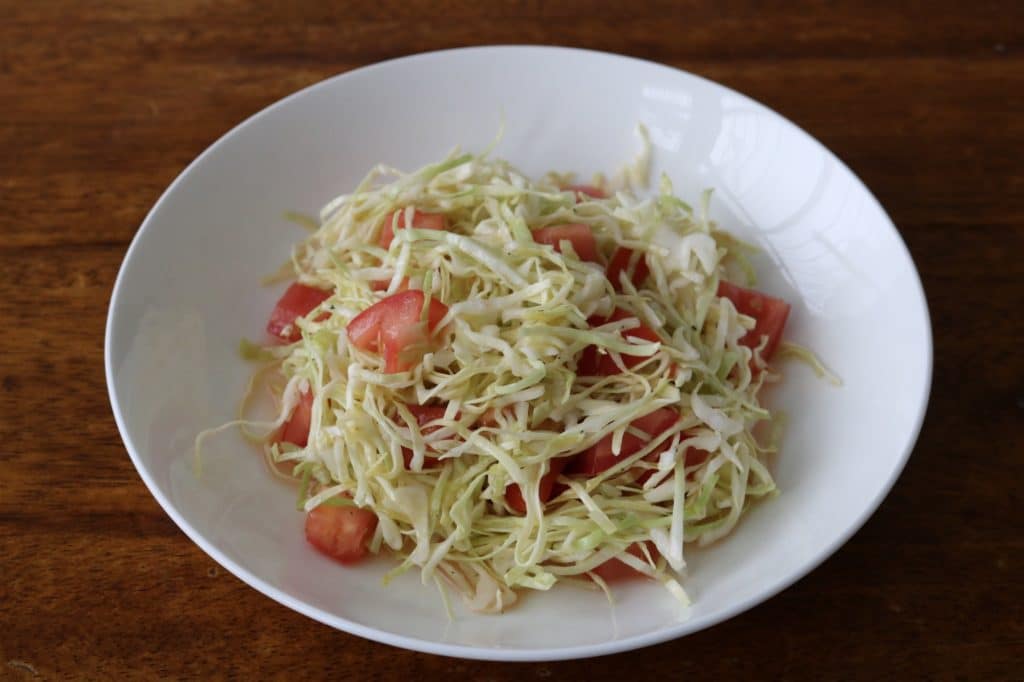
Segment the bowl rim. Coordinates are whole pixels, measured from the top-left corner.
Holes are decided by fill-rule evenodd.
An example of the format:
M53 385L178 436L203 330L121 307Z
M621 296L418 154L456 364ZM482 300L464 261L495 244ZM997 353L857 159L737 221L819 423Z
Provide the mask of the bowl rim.
M920 435L929 402L934 369L933 334L929 309L920 274L904 239L883 206L860 177L819 140L775 110L730 87L691 72L654 61L610 52L561 46L498 44L421 52L366 65L327 78L293 92L245 118L213 142L176 176L145 216L127 248L111 292L104 338L104 362L108 396L120 436L136 469L151 494L176 525L210 557L249 586L285 606L325 625L380 643L421 652L468 659L515 662L569 660L614 654L666 642L719 624L766 601L796 583L833 555L874 515L902 473ZM265 582L223 553L191 526L161 491L142 460L125 423L115 385L112 351L114 329L119 326L119 302L127 268L154 216L189 174L208 157L217 153L238 131L311 91L333 87L348 78L416 60L449 56L466 57L480 52L540 52L554 57L570 54L631 62L644 68L673 72L751 101L791 125L857 181L892 230L911 267L915 292L921 303L925 326L925 375L916 416L906 442L888 479L855 519L842 533L818 550L814 557L798 570L762 589L759 593L700 620L699 627L690 619L653 632L596 643L546 649L482 647L428 641L397 634L348 620L301 601Z

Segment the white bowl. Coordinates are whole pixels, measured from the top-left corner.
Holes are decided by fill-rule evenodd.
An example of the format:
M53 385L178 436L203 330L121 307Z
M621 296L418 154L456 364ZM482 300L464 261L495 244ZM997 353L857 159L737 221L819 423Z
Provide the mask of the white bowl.
M129 454L151 493L188 536L232 573L270 597L319 621L360 636L411 649L470 658L533 660L584 657L642 647L700 630L760 603L807 573L844 543L878 506L905 464L922 422L930 386L932 355L930 325L921 283L905 246L878 202L845 165L798 127L751 99L694 75L651 63L602 53L543 47L495 47L429 53L360 69L306 89L249 118L204 152L175 180L148 215L126 255L112 295L106 337L106 369L112 408ZM772 464L782 495L754 508L730 537L712 547L688 552L691 608L683 613L662 586L640 582L618 588L614 609L600 594L567 587L530 595L508 614L483 616L463 611L449 623L434 586L422 586L413 571L385 588L380 579L392 564L382 558L354 568L342 568L306 546L292 490L271 478L252 448L231 432L211 442L201 480L191 474L189 454L197 431L232 419L251 368L236 355L239 337L258 338L279 290L259 287L259 279L277 268L301 233L279 217L288 208L314 213L333 196L350 190L371 166L382 161L408 170L439 158L454 146L481 151L505 120L505 137L495 152L534 176L550 169L580 172L613 171L637 152L636 123L644 122L651 134L655 172L667 171L684 198L714 187L713 215L722 225L763 247L760 287L794 303L787 337L813 348L846 383L839 389L815 378L805 366L789 362L785 383L771 394L771 404L791 417L782 452Z

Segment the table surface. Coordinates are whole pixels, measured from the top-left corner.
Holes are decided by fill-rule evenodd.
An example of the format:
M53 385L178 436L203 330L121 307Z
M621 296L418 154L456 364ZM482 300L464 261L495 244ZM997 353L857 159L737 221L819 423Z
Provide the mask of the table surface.
M262 676L390 678L460 673L474 679L716 677L885 678L892 674L952 679L1018 678L1024 673L1024 513L1021 509L1024 444L1024 221L1024 4L1017 2L890 3L868 10L856 3L792 2L774 13L751 1L701 4L650 2L619 10L599 2L378 1L347 7L318 2L106 1L0 2L0 221L2 225L0 295L0 577L0 679ZM930 408L916 450L893 492L861 531L819 569L771 601L716 627L673 642L596 661L531 664L471 662L403 651L332 630L273 602L227 573L188 540L155 503L129 461L111 415L104 381L102 340L110 290L127 246L150 206L189 161L236 123L284 95L329 76L384 59L438 48L487 43L557 43L635 55L695 72L749 94L796 122L844 159L888 208L920 269L930 305L935 339L935 374Z

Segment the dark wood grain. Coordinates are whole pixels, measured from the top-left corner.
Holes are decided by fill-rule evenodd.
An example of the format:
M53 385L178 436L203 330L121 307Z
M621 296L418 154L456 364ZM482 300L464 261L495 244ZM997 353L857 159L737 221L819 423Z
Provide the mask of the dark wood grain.
M0 2L0 339L0 679L99 679L253 677L385 679L457 675L469 679L624 679L843 678L1020 679L1024 673L1024 350L1024 5L1018 2L850 3L798 1L770 10L758 2L676 3L390 1L350 3L179 0L175 2ZM336 632L275 604L219 568L178 530L151 498L124 453L106 400L101 342L110 290L126 246L158 194L193 157L244 117L298 88L367 63L424 50L487 43L556 43L625 53L685 68L746 92L792 119L830 147L874 190L902 232L924 279L935 332L935 376L930 409L915 453L893 492L866 526L825 565L771 601L708 631L649 649L592 662L508 665L464 661L405 652Z

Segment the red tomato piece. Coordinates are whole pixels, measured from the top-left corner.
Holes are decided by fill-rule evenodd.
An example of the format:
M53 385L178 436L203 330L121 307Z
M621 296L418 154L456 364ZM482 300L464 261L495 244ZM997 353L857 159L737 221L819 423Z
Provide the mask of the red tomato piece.
M409 290L394 294L374 304L355 317L347 326L347 334L354 346L366 351L379 353L385 358L385 372L390 373L404 371L416 365L428 349L432 338L437 332L437 326L448 311L447 306L435 299L431 299L428 309L426 323L420 320L425 298L423 291Z
M629 264L634 252L629 248L619 247L614 252L607 269L607 276L616 291L621 291L620 274L626 270L634 286L640 287L649 274L649 269L647 265L645 256L641 255L632 270L629 272Z
M690 447L685 450L684 457L684 466L690 467L699 465L706 461L710 455L709 452ZM643 485L656 471L652 469L647 469L640 472L636 479L636 485ZM690 472L686 477L692 481L696 472ZM656 460L658 456L650 456L646 458L649 462Z
M348 564L357 562L367 554L366 542L372 537L378 521L376 514L369 510L355 507L322 505L308 512L305 523L305 532L307 541L324 554L342 563Z
M598 575L606 582L614 582L625 579L641 577L646 579L648 576L616 558L613 558L594 568L592 572ZM643 552L639 543L635 543L627 548L626 552L641 559L645 559Z
M498 426L499 422L497 417L499 410L493 408L489 408L476 420L475 425L481 427L494 427Z
M617 463L643 449L649 442L626 431L623 435L619 456L615 455L612 448L613 435L609 434L605 436L594 445L578 455L575 459L571 468L571 473L594 476L610 468ZM653 439L669 428L679 420L679 413L668 407L656 410L633 421L630 426L647 434ZM670 439L649 455L649 459L656 459L670 444Z
M387 215L383 221L378 243L382 248L388 249L394 237L394 229L402 229L406 228L405 210L401 209ZM412 221L412 227L417 229L448 230L447 219L443 214L429 213L414 210ZM395 219L397 214L397 226Z
M403 448L402 451L404 465L407 471L411 469L414 452L408 448ZM424 456L424 459L422 467L424 469L432 469L441 465L440 459L429 456Z
M685 466L689 467L692 466L697 466L704 463L710 455L709 451L695 449L691 447L686 450L685 457Z
M446 413L446 408L439 406L429 406L413 405L411 404L406 406L414 417L421 428L436 420L443 418ZM429 432L437 429L435 427L424 432Z
M671 408L665 407L654 411L636 419L630 425L650 435L654 436L661 433L669 428L679 420L679 413Z
M552 498L557 478L568 463L568 458L558 458L550 460L548 472L542 476L539 485L539 497L542 505ZM505 490L506 502L511 509L520 514L526 514L526 503L520 485L512 483Z
M596 241L589 225L578 223L567 223L569 224L554 225L533 230L532 235L535 242L552 246L556 251L561 252L561 241L569 241L579 258L586 261L598 262L598 255Z
M311 287L295 282L285 292L276 304L267 325L267 330L271 335L289 342L294 342L301 338L300 331L294 323L297 318L305 316L330 296L331 292Z
M583 376L610 376L621 372L610 355L598 353L596 346L588 346L582 353L577 365L577 373ZM595 316L588 319L588 324L593 328L612 322L639 317L622 309L616 309L609 317L605 318ZM655 331L641 322L639 326L624 331L622 335L635 337L652 342L661 342ZM631 368L646 360L646 357L621 354L624 366Z
M768 339L762 354L765 359L770 359L779 344L791 307L786 301L752 290L743 288L725 281L720 281L717 293L720 297L728 298L740 313L754 318L756 322L755 328L747 332L739 342L751 348L757 347L764 335Z
M577 195L583 195L598 199L602 199L608 196L604 191L592 185L586 184L573 184L565 187L564 189L574 192L577 196L577 202L582 198Z
M370 287L372 291L385 291L390 285L391 279L386 280L379 280L371 282ZM405 291L409 289L410 281L408 277L404 277L400 283L396 291L396 293Z
M591 345L584 348L577 363L577 374L581 376L599 376L599 362L600 358L596 346Z
M312 402L312 396L308 391L300 394L299 399L289 418L281 428L277 441L291 443L300 447L307 446L311 422Z
M443 418L446 412L446 407L411 405L411 404L406 406L415 418L419 427L424 435L436 430L439 426L426 426L435 420ZM428 456L424 456L423 469L432 468L440 465L440 459ZM410 468L414 452L408 448L403 448L403 456L406 469Z

